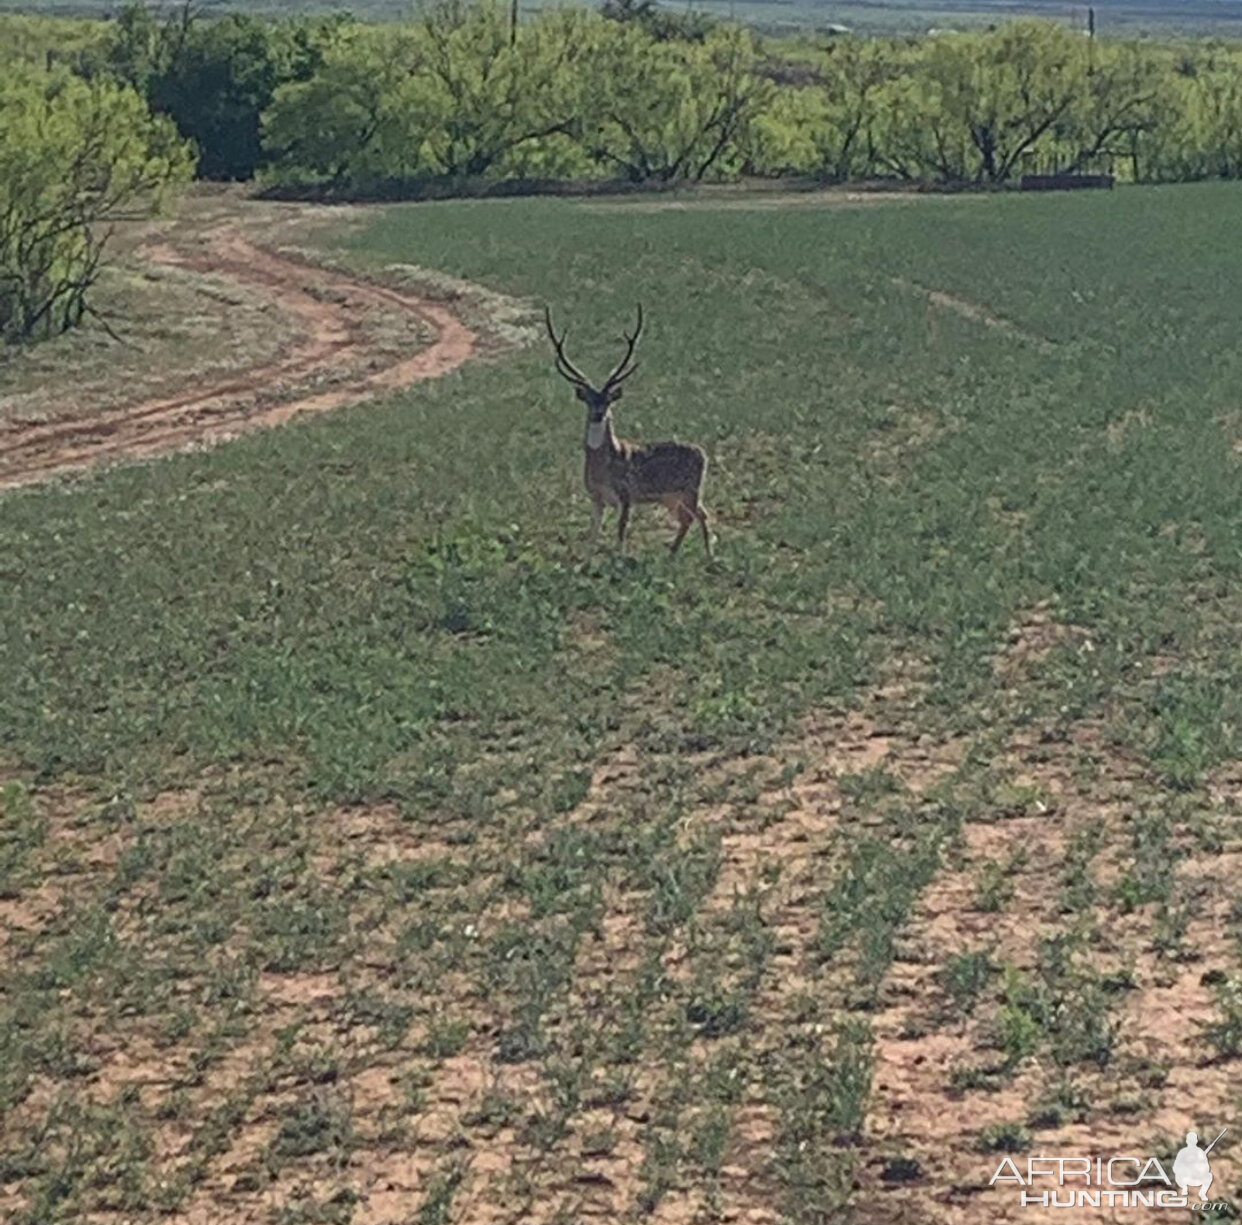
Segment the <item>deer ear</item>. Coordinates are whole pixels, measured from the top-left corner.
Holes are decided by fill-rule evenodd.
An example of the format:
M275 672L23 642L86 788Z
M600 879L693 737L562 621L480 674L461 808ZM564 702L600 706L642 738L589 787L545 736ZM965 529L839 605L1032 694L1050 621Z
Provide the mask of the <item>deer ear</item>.
M621 398L623 390L620 386L612 388L609 392L609 403L613 402Z
M584 403L590 404L590 399L585 389L581 387L576 387L575 392L576 398L577 398Z

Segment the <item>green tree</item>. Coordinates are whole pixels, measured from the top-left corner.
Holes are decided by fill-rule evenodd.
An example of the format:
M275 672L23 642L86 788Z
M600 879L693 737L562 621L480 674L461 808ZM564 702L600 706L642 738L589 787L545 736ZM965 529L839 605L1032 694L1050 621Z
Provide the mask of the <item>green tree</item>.
M501 176L541 169L546 173L589 168L578 139L584 82L601 19L583 11L553 11L521 25L513 42L504 9L495 4L469 5L450 0L425 9L418 24L396 30L355 29L335 42L309 80L280 86L265 117L266 147L276 160L275 175L281 181L308 179L355 187L424 176Z
M1168 115L1171 98L1171 75L1166 65L1149 50L1134 44L1104 45L1094 49L1095 62L1088 71L1082 101L1074 108L1071 124L1069 170L1081 170L1102 157L1130 159L1134 179L1139 177L1137 154L1142 137L1154 130L1163 115Z
M1191 137L1196 163L1194 170L1204 177L1236 178L1242 175L1242 60L1236 50L1214 49L1192 80Z
M281 80L293 74L282 60L284 51L268 26L244 14L232 14L219 20L166 29L160 67L148 79L148 93L153 109L172 116L182 134L194 140L200 151L200 175L213 179L249 179L263 160L260 119Z
M974 168L968 127L950 105L942 78L948 76L950 65L942 62L938 76L925 71L923 51L906 51L898 60L898 70L878 93L873 123L875 149L880 166L901 178L912 180L934 178L949 182L963 181L973 177ZM958 72L970 69L963 54L953 66Z
M0 14L0 66L22 63L45 67L52 63L72 66L98 58L102 53L107 37L106 27L100 22L9 14Z
M349 19L343 16L314 20L298 19L277 23L263 22L241 13L214 20L201 20L187 2L161 22L142 4L130 3L119 12L104 59L98 69L129 82L145 97L154 112L171 116L181 134L194 141L199 151L199 174L209 179L246 180L265 163L261 118L282 83L310 78L322 62L325 53Z
M742 169L744 173L758 176L807 175L822 172L824 128L829 124L828 107L821 88L802 86L784 86L774 90L768 104L762 108L747 127L743 143L744 152Z
M408 30L389 32L357 27L326 50L322 63L309 80L279 85L263 120L265 151L272 156L276 181L327 181L337 186L366 187L427 172L430 162L426 146L431 137L430 122L416 81L424 62L416 37Z
M599 19L582 11L553 11L519 27L513 40L505 7L487 0L474 4L456 0L440 0L424 9L418 29L424 69L420 102L432 121L429 152L436 171L449 176L478 176L494 172L521 147L557 136L570 137L578 131L583 89Z
M134 89L108 80L86 81L63 70L50 71L24 66L9 69L0 80L0 335L8 342L46 336L68 330L92 310L90 294L102 268L112 222L146 212L172 187L188 179L193 171L191 153L168 120L152 116Z
M593 71L594 92L588 107L590 129L585 140L594 158L633 181L695 179L735 174L743 164L750 128L769 102L776 87L756 73L757 58L752 35L740 29L721 29L700 44L660 42L633 26L622 26L605 41Z
M887 44L874 40L843 38L831 42L822 88L826 108L825 121L817 134L819 172L840 181L872 173L875 166L874 130L882 89L896 74L899 62Z
M929 174L942 180L1002 183L1009 179L1025 156L1053 143L1057 128L1086 93L1088 64L1082 41L1060 26L1040 21L1019 21L980 35L950 35L933 38L915 54L908 70L889 83L880 106L883 132L882 157L894 170L908 178Z

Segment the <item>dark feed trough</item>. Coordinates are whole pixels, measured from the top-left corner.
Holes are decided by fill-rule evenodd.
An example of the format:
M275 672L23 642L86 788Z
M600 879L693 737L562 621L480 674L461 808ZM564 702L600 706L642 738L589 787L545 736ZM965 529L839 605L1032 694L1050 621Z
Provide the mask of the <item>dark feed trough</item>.
M1020 185L1022 191L1042 191L1084 189L1112 189L1115 181L1111 174L1085 174L1063 173L1061 174L1027 174L1022 177Z

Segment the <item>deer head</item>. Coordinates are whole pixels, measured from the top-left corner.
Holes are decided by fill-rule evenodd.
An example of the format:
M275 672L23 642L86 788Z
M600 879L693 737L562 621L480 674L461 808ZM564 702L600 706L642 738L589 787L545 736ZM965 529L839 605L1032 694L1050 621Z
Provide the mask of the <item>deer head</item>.
M557 337L549 309L545 307L545 321L550 340L554 348L557 371L574 387L576 396L588 407L588 425L601 425L608 416L611 404L622 395L621 383L637 370L639 363L632 361L635 348L643 327L643 316L641 303L637 309L637 324L633 334L625 333L626 353L599 388L595 388L581 371L569 360L564 351L567 328Z

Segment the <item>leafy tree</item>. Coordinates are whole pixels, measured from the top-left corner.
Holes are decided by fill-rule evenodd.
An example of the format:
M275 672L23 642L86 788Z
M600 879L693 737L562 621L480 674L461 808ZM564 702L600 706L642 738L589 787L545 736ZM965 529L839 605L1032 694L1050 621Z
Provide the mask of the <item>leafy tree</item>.
M951 64L943 48L938 50L938 73L921 72L921 54L910 50L896 60L898 70L878 95L873 123L878 161L882 167L904 179L936 178L949 182L965 181L975 175L968 125L962 121L960 106L954 107L951 87L945 84L971 69L966 55L959 51ZM963 100L958 89L956 102Z
M263 160L260 119L281 80L292 74L269 27L244 14L234 14L210 23L193 22L166 30L161 66L151 74L147 87L153 109L172 116L182 134L194 140L200 151L200 174L210 179L249 179Z
M1197 163L1194 169L1204 177L1235 178L1242 176L1242 62L1236 52L1218 52L1210 55L1195 76L1191 88L1191 128Z
M106 37L106 27L99 22L9 14L0 14L0 66L19 63L46 67L52 64L72 65L98 56Z
M106 39L67 34L62 22L13 24L17 50L0 49L0 62L58 57L81 76L127 80L200 147L203 175L245 179L260 170L278 182L327 182L342 188L372 187L417 178L618 175L634 181L697 180L741 174L812 173L841 182L882 173L909 179L1004 184L1025 166L1049 163L1072 170L1118 164L1135 179L1169 180L1242 175L1242 61L1236 48L1209 44L1092 44L1054 23L1021 20L985 32L896 41L844 37L764 46L742 29L667 11L655 0L607 0L600 13L576 7L545 10L512 30L504 0L428 0L412 24L369 28L341 18L262 23L241 14L206 22L186 6L164 21L136 3L120 12Z
M505 8L493 2L469 4L459 0L441 0L425 9L418 27L426 75L422 103L434 120L430 142L431 164L443 175L479 176L491 172L523 146L557 136L571 136L578 130L583 86L599 20L579 11L553 12L519 28L513 40Z
M829 123L828 107L822 89L813 87L786 87L775 89L768 105L762 108L747 127L741 146L743 154L742 170L745 174L761 176L806 175L819 173L822 168L822 141Z
M162 71L165 62L166 28L157 21L151 9L140 3L128 3L116 15L104 53L101 67L134 86L142 96L149 97L152 79ZM190 9L182 9L181 24L190 19Z
M188 1L161 22L143 4L130 3L118 13L102 69L127 81L143 94L153 111L171 116L182 134L194 141L200 152L199 174L210 179L249 179L265 162L261 118L282 83L310 78L348 18L341 16L313 21L303 19L269 24L240 13L209 21L201 19Z
M749 129L771 99L775 87L756 73L757 59L752 35L740 29L725 29L711 35L701 44L663 43L628 25L607 39L591 77L596 89L588 109L591 129L586 141L593 156L633 181L695 179L735 172L741 166Z
M19 66L8 70L0 81L0 336L9 341L48 336L75 327L92 308L89 294L100 273L112 222L147 211L171 187L191 177L192 156L169 121L151 115L134 89L106 80L87 81L64 71Z
M1211 46L1183 50L1173 49L1162 55L1157 48L1151 55L1157 63L1163 63L1164 73L1149 125L1131 135L1130 150L1134 178L1145 181L1174 182L1216 177L1231 178L1242 177L1242 57L1236 49Z
M822 88L826 105L826 120L817 138L819 171L838 181L871 173L875 165L874 128L882 89L895 75L897 62L887 44L869 40L844 38L833 40Z
M928 175L945 181L1006 182L1027 155L1053 143L1059 125L1065 123L1087 90L1087 62L1082 41L1058 25L1023 20L980 35L948 35L934 38L910 55L907 68L884 88L877 128L879 158L903 177L916 178Z
M1083 98L1073 114L1069 170L1079 170L1090 165L1102 156L1131 158L1134 179L1139 177L1137 154L1141 138L1156 127L1170 100L1171 76L1165 64L1149 52L1132 43L1113 46L1103 45L1096 49L1096 62L1088 69Z
M263 120L265 151L274 157L274 177L282 181L327 181L335 185L368 186L387 180L407 178L426 171L429 162L425 147L432 134L416 80L425 60L415 38L407 29L392 34L360 28L351 31L326 50L321 64L309 80L279 85Z
M974 179L1000 183L1008 179L1021 159L1068 114L1084 93L1086 64L1081 39L1052 23L1026 21L1012 23L969 42L955 38L936 40L928 63L949 127L965 129L974 156Z

